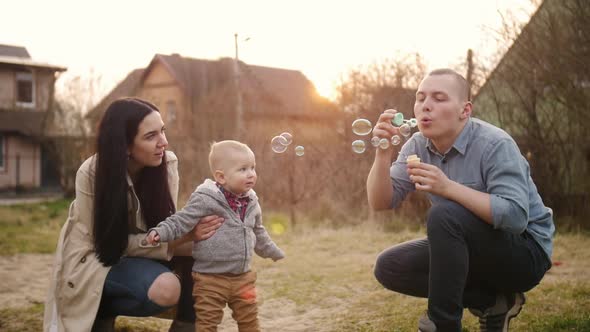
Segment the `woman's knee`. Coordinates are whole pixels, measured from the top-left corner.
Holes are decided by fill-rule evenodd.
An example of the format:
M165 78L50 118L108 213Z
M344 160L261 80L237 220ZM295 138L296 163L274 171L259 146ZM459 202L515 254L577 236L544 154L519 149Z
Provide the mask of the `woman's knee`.
M166 272L159 275L154 281L150 287L148 291L148 298L152 301L159 305L164 307L173 305L177 303L180 295L181 288L180 283L176 275L170 272Z

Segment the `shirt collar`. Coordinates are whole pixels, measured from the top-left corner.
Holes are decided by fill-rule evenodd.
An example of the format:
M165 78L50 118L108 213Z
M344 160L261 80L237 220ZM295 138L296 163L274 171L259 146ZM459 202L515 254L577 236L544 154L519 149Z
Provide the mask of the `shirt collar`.
M459 153L464 156L468 144L471 139L472 133L472 129L473 125L472 124L471 117L469 117L465 125L460 134L455 141L451 147L451 149L455 149ZM429 138L426 138L426 148L432 152L436 152L437 151L432 142Z
M231 199L243 199L248 198L249 200L249 191L243 194L239 195L232 192L222 187L222 185L216 182L215 183L216 185L224 195L226 198Z

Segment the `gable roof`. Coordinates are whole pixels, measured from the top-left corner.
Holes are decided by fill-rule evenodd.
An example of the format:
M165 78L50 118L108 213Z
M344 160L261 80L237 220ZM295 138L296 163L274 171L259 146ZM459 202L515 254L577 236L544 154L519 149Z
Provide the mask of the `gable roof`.
M120 97L136 95L143 82L157 63L161 63L169 72L193 103L201 97L207 95L215 89L225 85L233 84L234 74L234 60L230 58L223 58L216 60L208 60L183 57L177 54L168 55L156 54L145 69L137 69L133 71L110 92L87 116L96 121L106 109L110 103ZM317 93L312 83L300 71L251 65L239 61L240 81L240 86L245 99L249 96L253 98L263 98L277 106L277 111L286 114L301 114L309 112L317 99L321 98ZM251 112L259 109L252 108Z
M498 72L504 65L516 50L519 44L519 38L524 35L530 33L529 31L533 29L533 21L540 19L541 12L546 10L548 1L547 0L543 0L519 34L502 57L498 63L491 72L486 79L484 83L478 90L473 98L473 102L476 102L481 93L485 91L488 87L490 83L497 74L498 76Z
M282 107L283 112L290 114L294 114L303 113L311 109L313 106L314 97L319 98L314 86L300 71L250 65L240 63L245 82L248 86L255 89L260 88L269 96L273 96Z
M318 94L313 85L300 71L252 65L239 61L239 68L240 86L243 93L263 95L279 105L282 112L292 114L302 113L312 107L312 97ZM154 63L160 60L189 96L192 92L200 95L205 94L215 85L233 82L234 60L230 58L222 58L218 60L206 60L184 57L177 54L167 55L157 54L146 69L144 75L147 75Z
M116 85L114 89L110 92L92 109L85 116L94 122L99 120L101 115L105 112L107 107L114 101L119 98L128 96L132 96L136 95L139 85L141 79L145 70L143 69L135 69L128 74L123 80Z
M5 64L10 66L19 67L33 67L43 69L47 69L57 71L64 71L68 68L61 66L59 66L37 61L32 60L28 52L25 47L0 44L0 64Z
M0 56L7 56L12 57L25 58L29 59L31 58L29 53L28 52L25 47L19 46L0 44Z

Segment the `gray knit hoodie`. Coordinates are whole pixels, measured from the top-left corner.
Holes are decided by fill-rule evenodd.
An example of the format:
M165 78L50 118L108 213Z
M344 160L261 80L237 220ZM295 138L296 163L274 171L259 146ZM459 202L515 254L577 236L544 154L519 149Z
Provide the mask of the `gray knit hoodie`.
M159 234L161 243L177 239L189 232L197 225L200 218L210 215L217 215L222 217L226 220L211 238L193 243L192 255L195 260L192 271L204 273L230 273L239 274L249 271L253 250L261 257L277 260L284 258L284 252L273 242L262 224L261 209L255 192L251 190L247 193L250 199L243 222L238 214L231 209L224 195L213 181L208 179L194 191L185 207L150 230L155 230Z

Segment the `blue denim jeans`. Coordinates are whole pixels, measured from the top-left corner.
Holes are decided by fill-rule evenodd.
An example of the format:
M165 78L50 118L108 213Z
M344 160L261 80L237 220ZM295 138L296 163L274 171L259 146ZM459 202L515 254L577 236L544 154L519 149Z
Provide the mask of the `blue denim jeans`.
M181 284L181 293L176 318L180 320L194 322L195 318L192 297L192 279L190 275L192 264L190 257L178 257L169 262L163 262L141 257L124 257L111 268L106 278L97 318L114 317L120 315L142 317L156 315L170 308L160 306L148 298L148 291L155 279L163 273L170 272L172 267L176 267L176 271L180 270Z
M486 308L495 304L497 294L503 293L526 292L538 284L551 264L544 251L526 231L518 235L495 229L459 204L449 201L431 207L427 221L427 238L405 242L385 250L379 255L375 267L375 276L384 287L403 294L428 298L428 312L431 320L436 324L439 331L461 331L461 321L464 308Z

